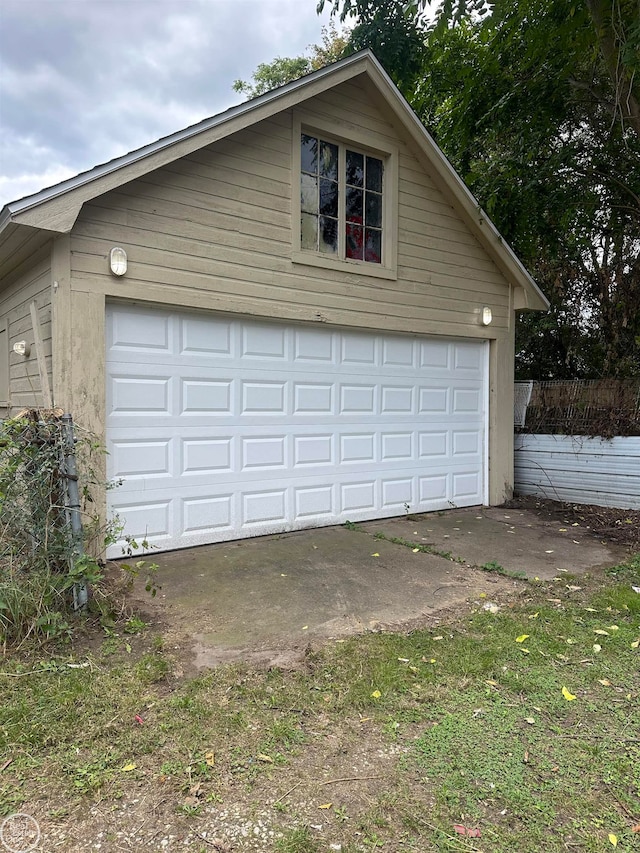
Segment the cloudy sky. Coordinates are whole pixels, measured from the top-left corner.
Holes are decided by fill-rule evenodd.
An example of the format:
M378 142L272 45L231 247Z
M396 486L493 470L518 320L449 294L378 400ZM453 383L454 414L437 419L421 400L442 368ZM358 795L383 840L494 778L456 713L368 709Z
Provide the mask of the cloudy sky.
M294 56L305 52L308 46L321 40L321 27L330 20L327 12L318 18L315 0L0 0L0 206L29 194L223 110L243 99L231 89L235 79L248 80L259 62L268 62L277 56Z

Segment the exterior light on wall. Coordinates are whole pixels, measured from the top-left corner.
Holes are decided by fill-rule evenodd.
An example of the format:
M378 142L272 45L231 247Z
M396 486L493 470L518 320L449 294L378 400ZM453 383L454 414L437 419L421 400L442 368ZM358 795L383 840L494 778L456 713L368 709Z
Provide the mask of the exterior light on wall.
M109 258L110 270L113 275L118 276L124 276L127 271L127 256L125 250L119 247L115 247L111 249Z
M14 353L19 354L17 355L28 357L30 353L30 348L26 341L22 340L14 343L12 348Z
M487 326L491 324L492 320L492 309L487 306L483 306L481 313L481 321L482 325Z

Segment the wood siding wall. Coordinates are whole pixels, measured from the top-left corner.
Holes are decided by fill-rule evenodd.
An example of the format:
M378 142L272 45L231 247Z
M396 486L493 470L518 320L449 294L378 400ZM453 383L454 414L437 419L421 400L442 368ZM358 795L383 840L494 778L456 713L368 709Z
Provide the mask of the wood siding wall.
M0 417L5 417L25 407L38 407L43 405L42 392L36 356L30 309L31 301L36 301L40 323L40 331L43 341L50 384L52 372L51 274L50 247L46 246L31 262L28 270L18 275L9 287L0 294L0 326L6 322L9 354L9 407L0 407ZM29 357L20 356L12 351L13 344L24 339L30 348Z
M432 183L406 145L400 144L399 175L399 216L392 225L398 236L398 281L368 277L364 268L349 273L291 263L291 192L297 193L297 177L291 174L292 115L290 111L163 168L85 206L72 233L72 287L118 296L262 315L402 331L489 336L478 324L478 307L489 301L494 311L493 335L506 332L509 324L509 287L490 259ZM348 137L352 126L378 140L398 146L398 136L356 85L344 84L338 89L307 102L304 113L335 124L336 132ZM110 246L123 244L129 255L128 277L116 282L108 273L107 257Z

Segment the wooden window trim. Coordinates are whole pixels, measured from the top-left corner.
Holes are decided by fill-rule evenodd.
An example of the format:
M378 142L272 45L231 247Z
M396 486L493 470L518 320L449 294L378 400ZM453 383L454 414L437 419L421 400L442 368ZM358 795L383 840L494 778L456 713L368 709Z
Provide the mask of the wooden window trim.
M292 264L306 265L364 276L397 280L398 184L398 150L385 138L353 126L345 127L339 123L300 112L295 112L292 124L292 204L291 208L292 234ZM352 147L364 153L383 160L385 169L383 199L383 264L376 264L362 260L342 258L302 249L300 243L300 185L301 163L300 141L302 132L339 144L343 148Z

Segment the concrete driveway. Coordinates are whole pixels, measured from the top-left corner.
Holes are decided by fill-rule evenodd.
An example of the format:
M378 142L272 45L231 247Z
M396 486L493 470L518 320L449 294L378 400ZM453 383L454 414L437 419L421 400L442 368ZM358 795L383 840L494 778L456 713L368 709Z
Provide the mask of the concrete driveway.
M224 543L157 555L159 592L154 600L135 589L136 604L163 624L168 643L181 650L180 658L196 669L232 660L287 666L295 664L311 642L381 628L408 628L437 623L445 612L474 600L491 601L519 588L522 581L478 568L488 563L510 572L548 580L566 571L574 574L619 561L623 554L589 537L580 527L543 521L528 511L480 507L326 528Z

